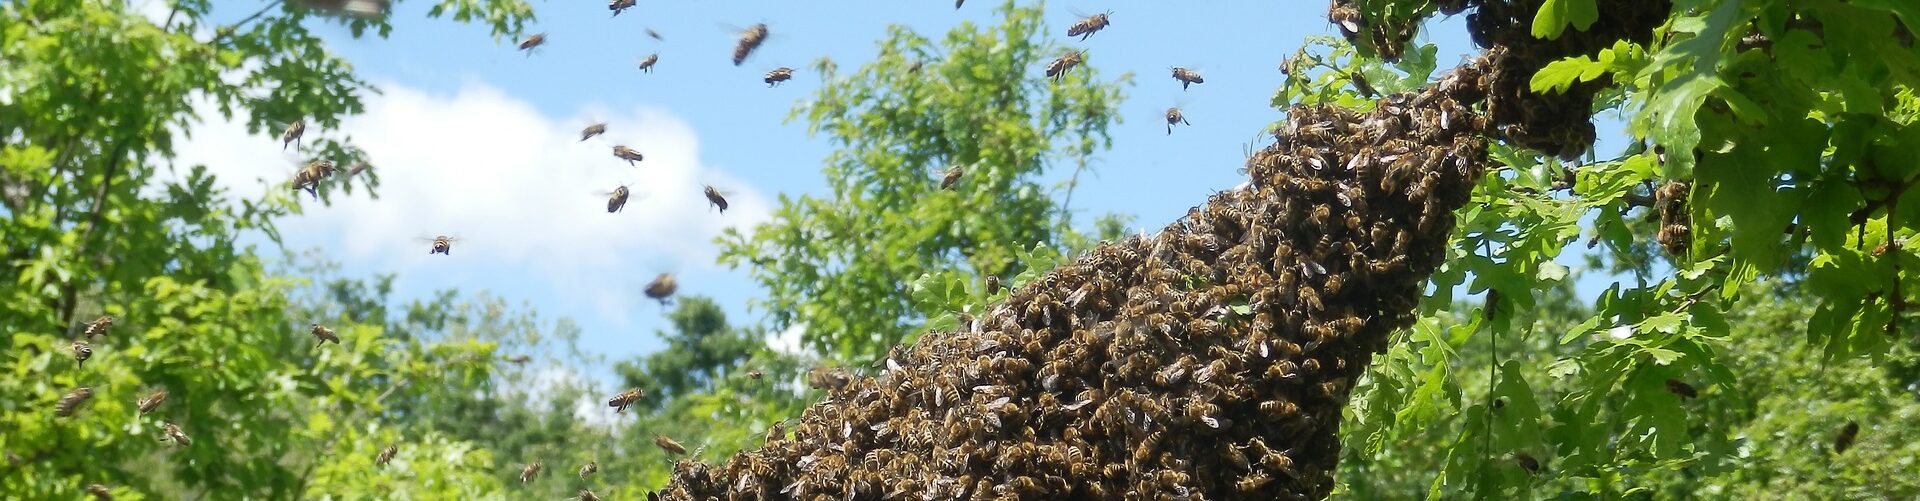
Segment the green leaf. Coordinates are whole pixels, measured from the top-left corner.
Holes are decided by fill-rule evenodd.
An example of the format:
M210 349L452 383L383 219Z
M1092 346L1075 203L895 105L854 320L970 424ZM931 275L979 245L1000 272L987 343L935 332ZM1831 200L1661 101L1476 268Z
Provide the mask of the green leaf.
M1548 39L1557 39L1570 24L1580 31L1586 31L1600 16L1595 0L1546 0L1532 22L1532 35L1537 38Z

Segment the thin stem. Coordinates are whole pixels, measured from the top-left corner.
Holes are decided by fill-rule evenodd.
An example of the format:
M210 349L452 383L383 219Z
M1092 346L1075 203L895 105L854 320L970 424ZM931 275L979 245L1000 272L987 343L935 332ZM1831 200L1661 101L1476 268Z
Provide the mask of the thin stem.
M216 32L216 37L208 42L211 45L217 45L235 32L241 27L251 22L256 20L265 14L270 10L280 5L285 0L272 0L259 10L245 18L232 24L219 28Z

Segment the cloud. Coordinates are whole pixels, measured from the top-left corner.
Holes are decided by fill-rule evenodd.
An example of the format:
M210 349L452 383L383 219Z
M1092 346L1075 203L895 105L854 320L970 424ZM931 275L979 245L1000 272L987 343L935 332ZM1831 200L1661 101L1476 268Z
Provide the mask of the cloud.
M308 203L305 214L280 221L279 228L293 247L322 246L335 261L366 265L412 278L420 271L484 279L521 276L544 282L564 302L590 305L615 323L626 324L638 286L659 271L711 267L717 250L711 241L724 227L740 225L743 229L767 218L767 202L753 186L700 162L698 137L686 122L662 110L643 107L625 110L583 109L567 117L548 116L528 103L482 83L469 83L452 94L436 94L393 83L380 83L381 94L367 96L365 113L345 120L337 131L308 128L308 137L348 138L366 151L381 182L377 201L358 189L351 197L336 189L333 206ZM191 138L178 144L175 166L206 165L236 197L255 198L269 189L283 190L296 167L305 161L297 151L283 150L276 134L249 134L242 123L222 118L212 106L200 106L203 121L190 128ZM607 214L605 193L625 183L635 193L621 213ZM458 237L450 256L429 256L422 238L443 234ZM701 190L709 183L725 193L732 207L723 215L711 209ZM633 167L611 155L616 143L638 149L646 158ZM579 129L594 121L607 122L607 134L582 142Z

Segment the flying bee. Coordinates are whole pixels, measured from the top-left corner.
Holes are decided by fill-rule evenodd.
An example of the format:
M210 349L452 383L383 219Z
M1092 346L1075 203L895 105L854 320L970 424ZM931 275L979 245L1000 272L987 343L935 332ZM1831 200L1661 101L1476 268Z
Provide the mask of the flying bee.
M431 243L430 255L437 254L443 254L450 255L451 244L460 240L458 238L442 235L438 235L430 238L422 237L419 240Z
M1196 71L1182 67L1175 67L1171 69L1172 74L1172 78L1181 82L1184 91L1192 84L1204 83L1205 81L1201 74Z
M611 191L605 192L601 192L601 194L608 196L607 209L607 213L613 213L621 211L629 200L630 192L628 185L620 185Z
M645 396L642 391L637 388L631 388L612 397L608 402L609 407L615 407L617 413L622 412Z
M1177 107L1171 107L1166 110L1165 116L1167 124L1167 134L1170 135L1174 125L1178 124L1191 126L1186 119L1182 111Z
M70 391L61 397L56 404L55 411L56 416L63 417L67 417L73 415L81 405L85 404L92 397L92 391L90 387L81 386Z
M374 463L376 467L383 467L389 463L398 452L397 444L388 444L376 457Z
M583 489L579 491L578 498L581 501L599 501L601 498L591 490L587 489Z
M527 37L518 43L519 50L526 51L530 56L531 50L544 44L546 40L545 33L537 33Z
M1514 459L1519 466L1529 474L1536 474L1540 471L1541 466L1538 460L1527 453L1517 451L1514 455Z
M809 370L806 376L809 386L816 389L822 389L837 390L851 383L851 377L843 371L837 369L816 367Z
M1057 82L1064 77L1066 73L1083 62L1085 58L1085 50L1078 51L1068 51L1048 64L1046 68L1046 76Z
M591 138L605 133L607 124L603 122L597 122L592 124L591 124L582 129L580 141L585 141Z
M1691 399L1697 397L1697 392L1694 387L1682 381L1675 379L1667 379L1665 383L1667 390L1683 399Z
M769 35L768 25L762 23L754 25L743 31L732 56L733 65L739 66L758 48L759 48Z
M84 339L75 339L71 344L70 348L79 366L84 366L84 362L92 356L93 350L89 343Z
M780 67L766 73L762 80L771 87L775 86L792 78L794 70L788 67Z
M713 207L717 207L722 215L728 209L729 205L728 201L724 198L723 194L711 185L707 185L704 189L704 195Z
M946 170L939 185L940 189L945 190L951 189L965 175L964 167L960 165L954 165Z
M115 319L112 315L103 315L88 323L83 333L86 338L90 339L95 336L103 336L107 334L114 323Z
M762 371L758 370L749 370L746 374L750 379L757 380L761 379L764 375Z
M1834 454L1839 454L1843 453L1852 446L1859 432L1859 424L1855 421L1849 421L1835 437L1833 445Z
M1073 37L1078 36L1083 41L1095 33L1109 26L1111 10L1107 12L1084 17L1069 27L1067 31L1067 37Z
M304 190L312 197L317 198L317 187L322 180L332 176L336 171L333 161L322 159L317 159L307 163L304 167L297 171L291 185L296 191Z
M580 479L584 480L589 476L597 472L598 470L597 462L593 461L589 461L578 470L578 475Z
M669 273L662 273L644 287L645 296L660 302L663 307L667 305L671 296L673 295L677 288L677 281L673 274Z
M138 399L136 403L140 414L144 415L154 410L168 398L168 392L164 389L159 389L150 394L145 397Z
M302 139L306 126L304 118L300 118L289 124L282 134L283 146L284 151L288 145L297 143Z
M645 31L646 34L657 41L663 41L664 39L658 32L648 27Z
M542 468L542 462L536 461L524 466L519 478L524 483L530 482L539 473Z
M633 7L637 4L637 0L611 0L608 7L613 12L612 17L616 17L625 10Z
M183 431L179 425L171 422L164 422L163 427L164 441L169 441L173 442L175 446L190 446L192 441Z
M531 361L530 355L523 354L508 359L506 360L510 362L516 364L525 364Z
M663 450L673 455L684 455L687 451L682 445L668 437L661 435L656 435L654 439L655 444Z
M110 501L112 497L110 489L103 485L95 483L97 484L92 484L87 487L87 492L93 496L96 501Z
M956 10L960 8L963 4L965 0L956 0L955 3L955 8Z
M642 161L644 157L640 152L624 145L617 145L612 148L612 154L617 158L627 161L632 167L636 161Z
M647 73L651 73L651 69L657 62L659 58L657 53L651 53L640 61L638 65L638 69Z
M310 334L318 340L316 348L330 341L337 345L340 344L340 340L333 330L317 323L310 324Z

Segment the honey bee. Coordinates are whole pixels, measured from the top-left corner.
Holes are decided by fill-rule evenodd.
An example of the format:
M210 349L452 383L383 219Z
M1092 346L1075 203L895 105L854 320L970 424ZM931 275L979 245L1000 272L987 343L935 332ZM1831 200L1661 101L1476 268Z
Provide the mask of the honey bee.
M398 452L397 444L389 444L375 458L374 463L376 467L383 467L389 463Z
M96 501L110 501L112 497L110 489L103 485L95 483L88 486L86 490L92 495Z
M1258 491L1274 479L1263 471L1255 471L1243 477L1235 483L1237 491L1250 493Z
M1292 402L1283 400L1269 400L1259 403L1258 407L1261 412L1274 419L1283 419L1294 415L1298 413L1298 406Z
M622 413L629 407L641 399L644 395L642 391L637 387L631 388L616 395L607 402L610 407L615 407L617 413Z
M524 483L528 483L539 473L542 468L542 462L536 461L524 466L519 478Z
M190 446L192 441L184 432L179 425L171 422L163 422L163 428L164 440L173 442L174 446Z
M657 53L651 53L639 62L638 69L649 74L651 72L651 68L656 64L659 58Z
M1083 41L1095 33L1109 26L1111 22L1109 18L1111 11L1087 16L1076 22L1067 29L1067 37L1073 37L1078 36Z
M786 438L785 437L784 421L775 421L769 428L766 433L766 437L765 441L769 443Z
M637 0L611 0L608 7L613 13L611 17L616 17L625 10L633 7L637 4Z
M304 190L312 197L317 198L317 187L322 180L332 176L336 171L334 163L330 160L316 159L308 163L302 168L296 172L292 185L295 190Z
M663 450L673 455L684 455L687 451L682 445L666 436L660 435L654 436L654 443Z
M522 354L508 359L506 360L510 362L516 364L525 364L531 361L530 355L526 355Z
M807 374L807 380L810 387L817 389L839 390L851 382L851 377L839 369L817 367L809 370Z
M1691 399L1697 397L1697 392L1695 388L1686 383L1676 379L1667 379L1665 383L1667 390L1683 399Z
M599 501L601 498L597 496L598 495L588 489L583 489L579 491L578 498L581 501Z
M1195 71L1184 67L1175 67L1171 69L1173 79L1181 82L1184 90L1188 89L1191 84L1195 84L1204 83L1205 81L1202 75Z
M1855 421L1849 421L1835 437L1833 445L1834 454L1842 454L1852 446L1859 432L1859 424Z
M1083 62L1085 57L1085 50L1079 51L1069 51L1063 54L1058 58L1048 64L1046 68L1046 76L1057 82L1064 77L1066 73Z
M722 215L728 209L729 205L728 201L724 198L723 194L711 185L707 185L704 189L704 195L710 203L712 207L717 207Z
M732 61L735 66L741 65L765 40L769 34L768 26L762 22L744 30L733 52Z
M430 239L431 244L430 255L437 254L441 254L450 255L451 244L459 239L443 235L439 235Z
M1346 73L1358 93L1367 98L1374 98L1379 94L1369 83L1365 77L1359 72L1355 71Z
M589 461L578 470L578 475L580 479L584 480L589 476L597 472L598 470L597 462L593 461Z
M792 78L794 70L788 67L780 67L768 72L762 80L771 87L775 86Z
M1362 32L1360 23L1364 20L1361 14L1357 8L1345 2L1332 2L1329 7L1329 21L1339 26L1345 36L1352 37Z
M624 184L609 192L604 193L609 196L607 207L607 213L613 213L618 212L623 209L629 198L630 193L629 188Z
M59 399L56 404L55 411L56 416L63 417L68 417L75 413L79 407L86 403L92 397L92 391L90 387L81 386L71 390Z
M1175 124L1190 125L1190 123L1186 120L1182 111L1177 106L1168 108L1165 113L1167 125L1166 129L1169 136Z
M763 378L763 373L759 370L749 370L746 374L749 379L758 380Z
M677 288L677 279L670 273L662 273L644 287L644 292L646 296L660 302L663 307L667 305L671 296L673 295Z
M283 146L284 151L288 145L297 143L302 139L306 126L304 118L300 118L289 124L282 134Z
M318 323L314 323L310 325L310 334L317 339L316 347L321 346L330 341L337 345L340 344L340 340L334 331Z
M617 158L627 161L631 166L635 165L634 162L641 161L645 158L640 152L624 145L617 145L612 148L612 154Z
M144 415L154 410L168 398L168 392L164 389L159 389L145 397L138 399L136 403L140 414Z
M111 315L102 315L86 325L83 334L86 338L90 339L95 336L103 336L107 334L115 321L115 317Z
M1541 466L1538 460L1529 454L1522 452L1516 452L1513 457L1518 465L1529 474L1536 474L1540 471Z
M77 339L72 342L70 347L74 357L80 367L84 367L84 362L92 356L93 350L89 343L84 339Z
M544 44L546 40L545 33L537 33L527 37L518 43L518 48L523 51L527 51L530 56L531 50Z
M582 129L580 141L585 141L591 138L606 133L606 124L603 122L598 122L589 125Z
M955 10L960 9L965 0L956 0L955 3Z
M940 183L940 189L945 190L950 189L957 184L964 174L964 167L959 165L954 165L946 170Z
M656 31L648 27L645 31L646 34L657 41L664 41L663 37Z
M988 275L985 279L985 284L987 292L987 295L991 296L999 293L1002 284L1000 278L996 275Z

